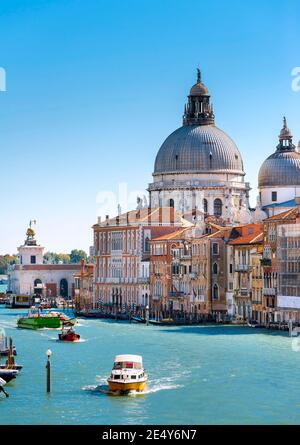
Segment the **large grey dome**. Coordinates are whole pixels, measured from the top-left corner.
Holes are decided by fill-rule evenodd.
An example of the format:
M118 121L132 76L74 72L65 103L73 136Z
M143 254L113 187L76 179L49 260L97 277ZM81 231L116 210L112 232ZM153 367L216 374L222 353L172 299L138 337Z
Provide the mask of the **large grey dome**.
M155 163L154 174L169 173L192 172L206 173L209 172L216 172L235 173L244 175L242 157L234 141L223 131L213 125L186 125L175 130L165 141L161 147L156 157Z
M258 183L259 187L266 187L289 186L293 186L300 185L300 153L295 151L277 151L266 159L262 165L260 169L258 179Z

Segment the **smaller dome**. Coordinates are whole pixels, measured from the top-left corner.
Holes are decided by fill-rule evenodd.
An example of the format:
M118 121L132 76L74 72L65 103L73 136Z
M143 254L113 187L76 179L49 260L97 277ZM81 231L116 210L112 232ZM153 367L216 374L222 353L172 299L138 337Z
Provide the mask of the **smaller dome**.
M259 172L258 178L258 182L259 188L264 187L296 186L300 186L300 153L293 151L277 151L266 159L262 165Z
M292 140L292 134L287 125L286 117L284 119L284 124L279 136L279 144L275 153L274 153L266 159L259 170L258 183L259 188L263 187L300 186L300 153L296 150Z
M191 88L190 93L191 96L200 96L207 95L208 97L209 93L207 88L201 81L197 83Z

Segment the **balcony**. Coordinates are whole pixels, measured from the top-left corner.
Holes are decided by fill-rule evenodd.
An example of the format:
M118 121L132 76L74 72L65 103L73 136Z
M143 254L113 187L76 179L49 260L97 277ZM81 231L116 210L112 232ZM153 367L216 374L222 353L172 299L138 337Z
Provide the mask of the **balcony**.
M139 277L138 279L138 283L149 284L150 284L150 278L148 277Z
M263 294L267 296L275 296L276 294L276 289L274 288L263 288Z
M234 297L237 298L251 298L252 292L248 289L235 289L234 292Z
M169 294L169 298L183 298L185 296L184 292L180 291L170 291Z
M251 268L251 266L249 265L241 264L237 264L236 267L236 271L241 272L246 272L250 270Z
M118 284L121 283L122 278L118 277L109 277L108 279L108 276L105 280L106 283L114 283Z

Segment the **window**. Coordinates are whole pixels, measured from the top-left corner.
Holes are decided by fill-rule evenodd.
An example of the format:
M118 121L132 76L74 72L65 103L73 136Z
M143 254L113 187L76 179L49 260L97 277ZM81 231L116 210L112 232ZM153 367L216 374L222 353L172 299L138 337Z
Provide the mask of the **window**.
M174 201L175 200L171 199L169 201L169 207L174 208Z
M31 264L36 264L36 256L34 255L32 255L30 260Z
M233 272L233 264L230 264L229 267L229 273L232 274Z
M218 300L219 298L218 285L216 284L214 284L213 289L213 298L214 300Z
M272 191L272 200L273 202L277 201L277 192L276 191Z
M214 255L218 255L219 251L219 248L218 243L213 243L212 248L212 250Z
M148 235L145 239L145 246L144 251L146 252L150 252L150 241Z
M214 216L219 217L222 215L222 201L219 199L215 199L214 202Z
M214 263L213 266L213 274L217 275L218 273L218 267L217 263Z
M204 213L208 213L208 203L207 199L203 199L203 209Z

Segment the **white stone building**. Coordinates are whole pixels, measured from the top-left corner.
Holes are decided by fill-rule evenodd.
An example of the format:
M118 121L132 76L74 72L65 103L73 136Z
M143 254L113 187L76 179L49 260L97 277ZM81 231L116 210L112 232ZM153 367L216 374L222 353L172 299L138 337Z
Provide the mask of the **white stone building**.
M54 298L60 296L66 298L71 298L74 294L74 286L75 282L74 275L80 271L80 264L44 264L43 259L44 247L38 244L34 237L35 233L30 227L27 232L27 238L24 243L18 249L19 263L10 267L8 271L8 291L14 294L21 295L27 295L40 294L46 297L50 297Z

